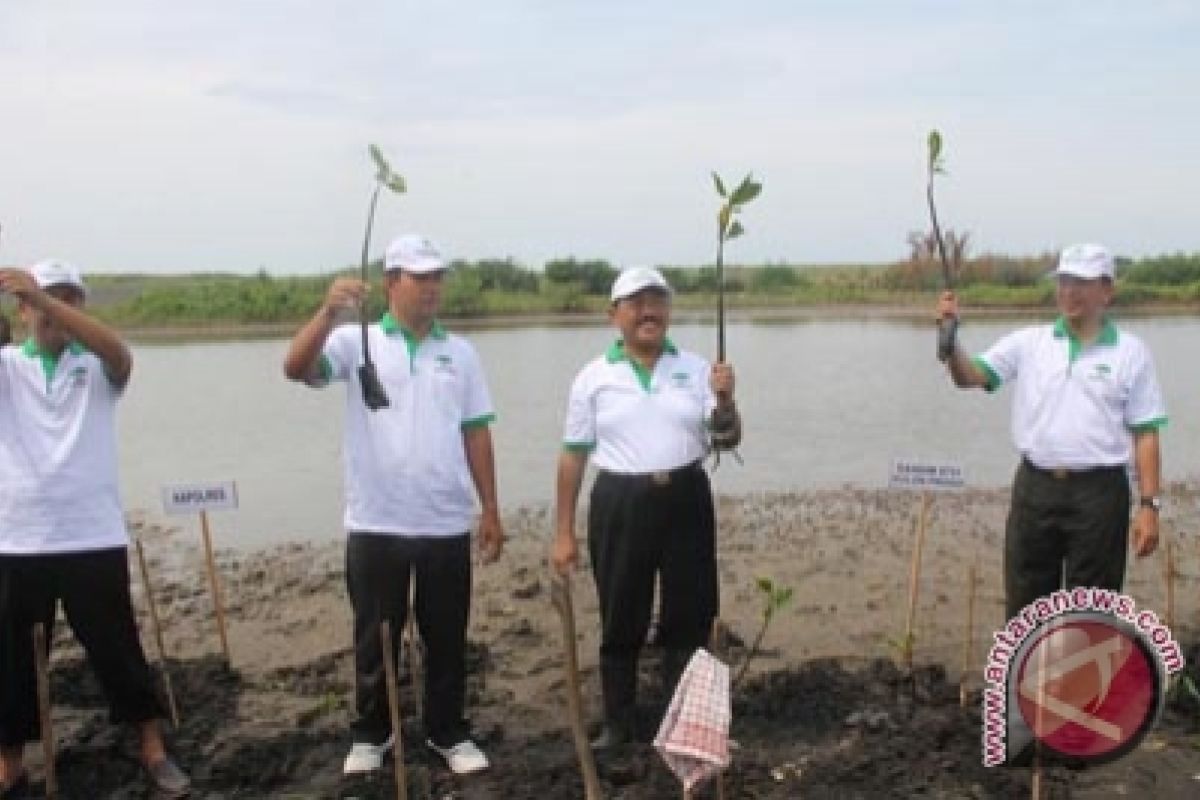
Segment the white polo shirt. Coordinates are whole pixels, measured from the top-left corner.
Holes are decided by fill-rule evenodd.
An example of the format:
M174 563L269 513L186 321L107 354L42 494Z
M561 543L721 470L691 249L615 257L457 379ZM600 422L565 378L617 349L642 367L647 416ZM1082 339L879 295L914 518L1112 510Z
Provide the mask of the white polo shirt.
M100 359L73 342L56 358L40 351L33 338L21 345L0 348L0 553L26 555L77 552L128 546L128 539L119 496L115 423L116 404L121 392L110 383Z
M710 364L700 356L677 349L668 338L652 372L626 354L622 341L615 342L606 353L590 361L576 377L570 389L563 442L568 450L590 452L594 465L603 470L626 474L640 474L679 468L704 457L708 451L707 421L717 401L709 385Z
M1161 428L1168 420L1150 352L1140 339L1105 320L1096 341L1083 347L1061 316L1054 324L1027 328L1007 335L973 361L988 377L987 391L993 391L1003 383L1016 381L1012 418L1012 436L1018 452L1043 469L1079 469L1129 465L1132 458L1132 432Z
M344 524L347 530L414 536L445 536L469 531L476 511L475 492L466 458L463 432L470 427L489 424L496 418L477 351L464 339L449 334L436 322L428 336L419 342L388 313L368 330L370 353L391 405L374 412L365 407L357 369L362 362L360 326L342 325L332 332L325 345L320 365L325 382L334 380L347 382L343 451L345 490Z

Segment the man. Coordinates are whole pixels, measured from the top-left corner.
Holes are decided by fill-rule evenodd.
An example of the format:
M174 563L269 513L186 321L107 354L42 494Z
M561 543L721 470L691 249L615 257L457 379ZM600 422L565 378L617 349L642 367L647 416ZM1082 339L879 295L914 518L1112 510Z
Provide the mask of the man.
M0 797L20 797L29 783L22 763L26 743L40 738L32 633L36 622L44 626L48 643L59 601L108 698L114 720L136 724L140 735L140 756L157 797L186 797L189 779L167 756L158 720L164 715L139 638L129 595L128 538L118 492L115 410L131 371L130 352L114 331L83 312L86 290L78 269L62 261L43 261L30 270L0 269L0 292L15 296L28 336L23 345L0 348Z
M708 478L700 463L709 450L709 435L719 433L723 447L735 447L740 440L740 421L735 410L733 369L726 363L711 365L698 355L679 350L667 336L672 290L658 270L641 267L624 270L613 283L609 318L622 336L605 353L588 363L573 381L568 402L564 444L557 470L556 532L551 556L554 567L564 575L579 562L574 522L578 497L589 454L599 472L592 489L588 517L588 545L599 598L602 627L600 663L605 723L592 747L603 750L635 740L637 663L650 621L656 576L661 593L658 640L664 647L664 685L672 687L695 649L706 644L718 606L714 506ZM718 408L730 422L728 430L710 431L706 425Z
M1009 334L975 359L956 349L947 362L952 380L959 388L982 388L990 392L1015 380L1011 433L1022 460L1015 476L1007 525L1004 563L1007 612L1012 618L1030 603L1063 587L1086 586L1121 590L1128 546L1131 502L1127 468L1133 461L1139 493L1132 529L1134 552L1140 557L1152 554L1158 543L1160 471L1159 430L1167 421L1151 355L1138 337L1115 326L1105 313L1114 296L1114 263L1111 254L1100 245L1084 244L1064 248L1055 271L1059 317L1053 324L1031 327ZM958 317L957 299L946 291L937 307L941 319Z
M468 341L447 333L437 319L446 267L439 250L423 236L401 235L386 250L384 282L388 311L369 331L370 352L390 405L372 412L364 404L358 369L363 362L358 325L336 326L340 311L361 307L370 287L356 278L339 278L333 282L319 311L294 337L285 361L286 376L319 387L338 380L347 383L344 443L345 475L346 578L354 616L357 716L352 729L353 744L343 766L346 775L378 770L398 731L391 731L379 628L386 619L397 634L404 627L408 610L410 573L415 574L415 616L426 649L425 726L429 746L443 757L453 773L466 774L486 769L489 761L471 740L464 716L466 634L471 586L470 528L474 512L471 482L483 509L478 538L485 563L498 559L504 539L499 514L490 429L494 412L479 357Z

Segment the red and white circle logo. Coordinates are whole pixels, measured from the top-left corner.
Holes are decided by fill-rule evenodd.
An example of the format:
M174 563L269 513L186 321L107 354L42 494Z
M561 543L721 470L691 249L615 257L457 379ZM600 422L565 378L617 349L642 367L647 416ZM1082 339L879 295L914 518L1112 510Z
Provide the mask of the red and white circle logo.
M1162 680L1156 655L1131 627L1116 618L1102 614L1085 613L1064 617L1037 634L1017 665L1013 687L1022 721L1042 744L1064 757L1103 762L1118 757L1133 749L1154 724L1162 704Z

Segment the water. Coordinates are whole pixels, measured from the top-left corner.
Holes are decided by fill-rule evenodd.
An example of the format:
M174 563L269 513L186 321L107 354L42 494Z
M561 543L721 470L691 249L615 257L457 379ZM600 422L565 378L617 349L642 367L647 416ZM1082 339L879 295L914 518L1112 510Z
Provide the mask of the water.
M893 457L962 463L971 486L1007 485L1016 462L1008 431L1010 394L956 391L935 359L932 327L877 317L796 317L786 319L742 320L731 324L726 335L745 427L744 465L725 458L713 478L718 492L885 486ZM255 547L292 539L328 539L340 535L342 477L340 450L343 386L314 390L284 380L281 365L287 341L264 341L135 346L135 372L120 412L122 488L127 509L163 522L160 492L163 484L237 480L240 509L211 514L217 545ZM566 393L577 369L611 342L612 329L598 325L589 327L529 327L469 332L468 336L481 353L499 415L494 431L502 507L551 503ZM1191 367L1192 348L1200 341L1200 320L1154 317L1129 319L1122 325L1143 337L1154 353L1172 421L1164 434L1164 476L1168 481L1195 476L1200 444L1200 372ZM968 350L980 350L1021 322L968 320L961 337ZM712 355L715 339L713 327L693 322L672 326L671 337L682 347ZM197 526L195 519L174 517L167 521Z

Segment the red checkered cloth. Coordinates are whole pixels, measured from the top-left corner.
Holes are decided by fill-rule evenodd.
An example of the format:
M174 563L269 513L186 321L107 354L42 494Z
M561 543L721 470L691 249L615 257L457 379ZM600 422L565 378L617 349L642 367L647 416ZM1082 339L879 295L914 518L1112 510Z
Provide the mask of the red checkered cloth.
M693 655L681 677L655 739L654 746L688 791L724 770L730 763L728 734L731 715L729 667L704 650L699 648Z

